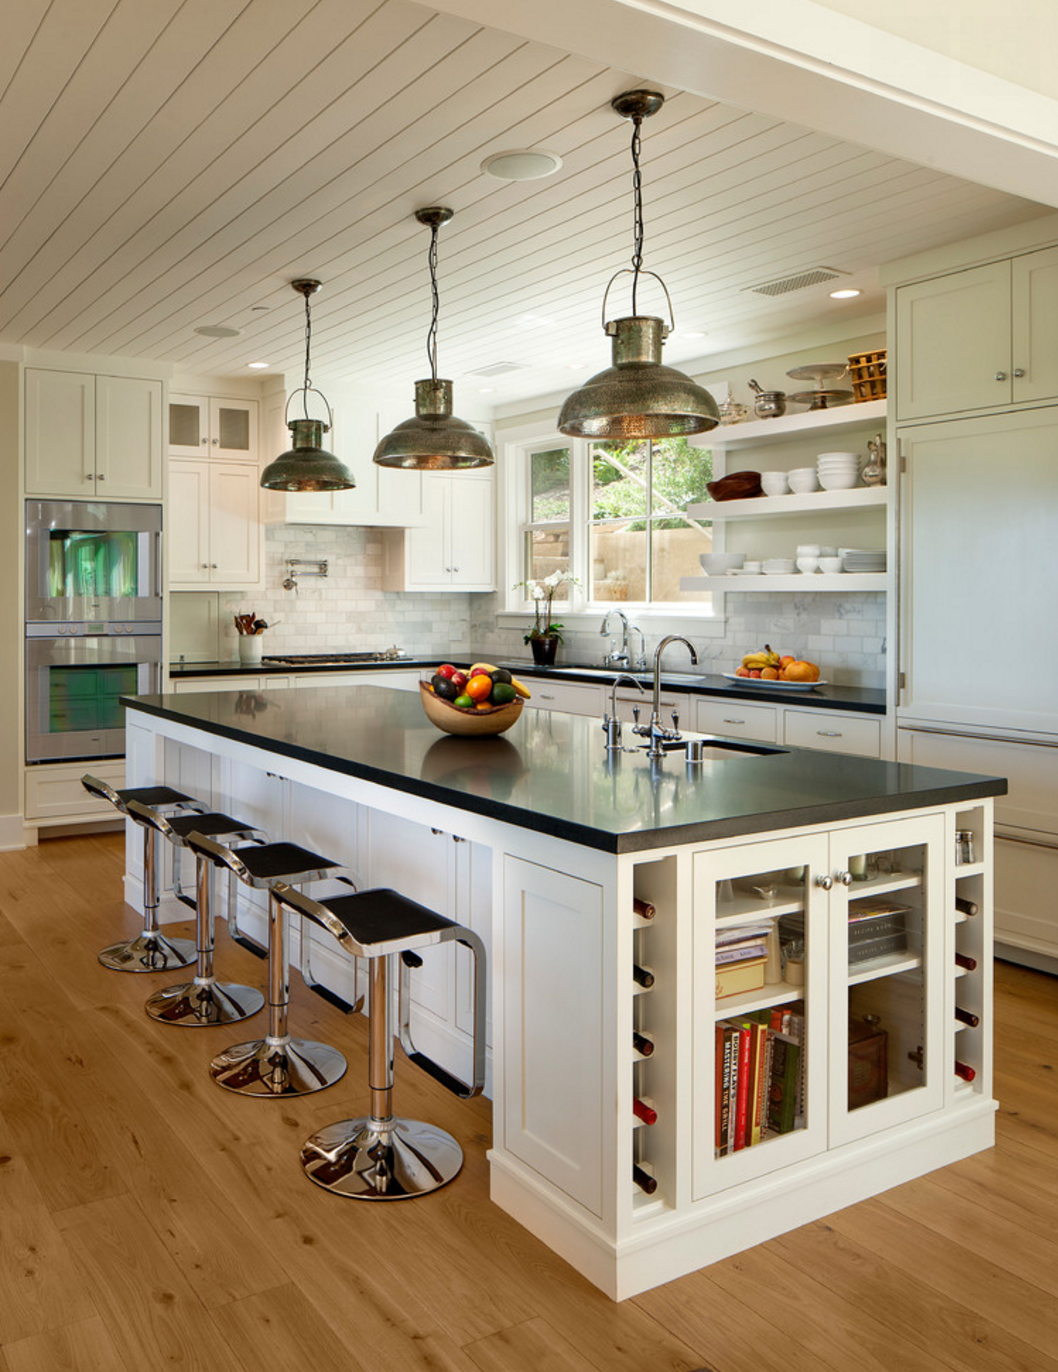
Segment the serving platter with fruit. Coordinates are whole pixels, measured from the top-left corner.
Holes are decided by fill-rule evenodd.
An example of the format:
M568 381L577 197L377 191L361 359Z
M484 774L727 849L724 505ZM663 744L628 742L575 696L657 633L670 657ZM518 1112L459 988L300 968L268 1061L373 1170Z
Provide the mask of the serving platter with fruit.
M445 732L467 736L499 734L511 727L520 715L525 701L530 698L530 691L507 670L488 663L477 662L465 671L449 663L441 664L427 680L420 681L420 695L425 712L432 723Z
M827 684L820 676L820 670L817 665L790 654L779 654L766 644L763 649L745 655L740 666L732 673L722 673L726 679L737 681L742 684L778 687L789 690L810 690L817 686Z

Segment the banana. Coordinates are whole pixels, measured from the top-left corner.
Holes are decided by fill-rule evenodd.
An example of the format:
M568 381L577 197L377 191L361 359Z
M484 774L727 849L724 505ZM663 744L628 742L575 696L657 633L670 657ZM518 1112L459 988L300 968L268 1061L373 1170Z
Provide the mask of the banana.
M490 674L498 669L495 665L482 662L476 662L470 669L467 674L468 678L480 673L486 674Z
M527 700L531 698L531 694L527 687L520 681L512 676L511 683L510 683L519 696Z
M767 666L771 665L770 660L767 654L759 652L754 652L744 656L742 660L742 666L748 669L762 669Z

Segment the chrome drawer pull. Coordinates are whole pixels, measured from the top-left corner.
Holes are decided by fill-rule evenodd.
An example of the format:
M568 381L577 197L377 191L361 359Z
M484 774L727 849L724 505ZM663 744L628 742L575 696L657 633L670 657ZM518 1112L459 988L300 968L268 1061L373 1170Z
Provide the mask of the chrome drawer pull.
M841 731L832 731L816 730L817 736L828 737L842 737L843 735Z
M722 722L734 725L743 725L746 723L745 719L724 718Z

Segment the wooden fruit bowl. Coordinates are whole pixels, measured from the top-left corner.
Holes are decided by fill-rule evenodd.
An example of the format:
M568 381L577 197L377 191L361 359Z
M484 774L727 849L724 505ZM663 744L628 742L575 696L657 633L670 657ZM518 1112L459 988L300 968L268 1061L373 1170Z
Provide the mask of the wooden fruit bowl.
M427 683L420 682L419 686L422 705L428 719L439 729L450 734L464 736L492 736L505 732L517 721L524 705L524 699L519 697L508 704L470 711L461 709L435 695Z

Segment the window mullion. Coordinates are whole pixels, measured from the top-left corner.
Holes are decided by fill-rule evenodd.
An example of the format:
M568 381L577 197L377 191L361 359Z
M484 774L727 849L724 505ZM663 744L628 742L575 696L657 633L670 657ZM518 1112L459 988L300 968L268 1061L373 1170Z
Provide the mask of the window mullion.
M575 438L572 442L571 485L571 527L570 531L571 569L577 580L570 588L570 606L578 610L584 609L590 598L591 447L590 441Z

